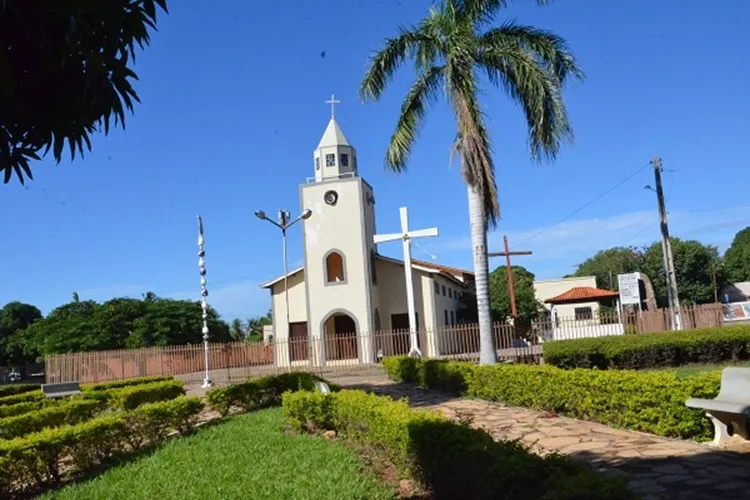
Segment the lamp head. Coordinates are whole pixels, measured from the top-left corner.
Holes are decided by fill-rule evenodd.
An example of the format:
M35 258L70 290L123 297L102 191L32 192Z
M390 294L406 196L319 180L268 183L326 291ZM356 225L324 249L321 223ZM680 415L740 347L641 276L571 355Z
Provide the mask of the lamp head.
M312 213L313 213L311 209L308 208L304 210L301 217L304 221L305 220L309 219L312 215Z
M261 220L265 220L267 219L267 215L263 211L259 210L257 211L255 211L255 216Z

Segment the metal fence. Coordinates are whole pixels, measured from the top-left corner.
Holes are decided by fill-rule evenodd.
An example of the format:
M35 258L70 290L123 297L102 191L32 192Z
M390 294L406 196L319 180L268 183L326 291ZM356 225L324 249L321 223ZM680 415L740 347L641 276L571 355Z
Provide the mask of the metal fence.
M296 370L310 371L322 374L339 373L377 369L381 359L388 356L409 354L409 333L407 329L369 333L337 333L310 339L281 339L266 343L235 342L210 344L208 358L212 381L220 383L242 380L251 377ZM75 381L86 383L159 375L174 375L190 384L202 381L205 368L204 349L202 345L177 346L54 355L45 358L45 374L48 383ZM665 330L669 313L663 310L573 318L547 318L519 327L504 323L495 323L493 329L498 359L538 363L542 354L542 343L556 340L631 334ZM421 329L418 333L418 345L424 357L435 359L456 359L474 361L479 357L479 329L477 324L457 324L430 329ZM683 307L680 312L685 329L702 327L721 326L723 317L721 305Z

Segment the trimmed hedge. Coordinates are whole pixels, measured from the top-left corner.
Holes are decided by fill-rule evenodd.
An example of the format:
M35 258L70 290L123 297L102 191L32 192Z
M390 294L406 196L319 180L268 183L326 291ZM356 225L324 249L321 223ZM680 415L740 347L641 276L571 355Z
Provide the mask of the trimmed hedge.
M381 453L431 491L430 498L443 499L463 498L480 499L581 499L588 498L627 499L636 498L626 487L623 479L600 475L559 455L543 458L534 454L517 442L497 442L485 431L452 422L437 412L411 410L406 402L356 391L345 390L329 395L311 392L284 393L282 407L288 425L299 431L317 432L334 429L343 438Z
M736 326L669 332L662 332L547 342L543 346L543 355L545 363L563 368L638 369L679 366L692 363L712 364L730 361L750 360L750 325L734 325Z
M0 386L0 398L2 397L20 394L42 389L39 384L13 384L9 385Z
M101 401L74 399L36 411L27 412L23 414L0 419L0 439L10 439L39 431L46 428L75 424L89 419L104 409L104 405Z
M52 400L45 401L44 399L39 401L25 402L4 406L0 406L0 419L19 415L40 409L41 408L48 405L53 404Z
M309 390L314 390L314 382L319 381L326 382L332 390L338 390L338 387L315 375L305 372L294 372L264 377L224 387L213 388L206 393L206 399L210 407L225 417L233 409L238 409L243 412L247 412L269 407L281 405L281 395L286 391Z
M44 400L45 397L41 390L36 391L32 391L14 395L2 397L0 397L0 407L5 406L14 405L20 403L38 401Z
M709 372L680 380L675 373L646 372L615 370L604 371L581 369L565 370L550 366L512 365L479 366L469 363L396 357L384 360L383 364L389 376L396 381L413 382L425 388L463 394L467 396L510 405L558 413L574 418L599 422L607 425L669 437L700 440L711 440L714 428L702 411L685 407L684 403L689 397L712 398L718 394L720 383L720 372Z
M163 439L171 429L186 432L192 429L203 406L199 397L182 397L175 400L144 405L133 411L107 414L82 423L49 429L10 440L0 442L0 497L5 498L16 495L26 495L48 485L60 483L62 462L73 467L71 473L83 473L119 456L140 450ZM167 423L156 432L152 428L155 417Z
M123 387L115 389L96 391L88 391L84 392L84 398L96 400L105 402L111 409L116 409L132 410L144 404L174 399L185 394L185 390L183 386L183 381L175 380L164 381Z
M171 376L153 376L151 377L144 377L132 379L111 381L94 384L89 384L82 386L82 390L87 391L104 391L121 388L147 384L151 384L156 382L171 381L175 378Z

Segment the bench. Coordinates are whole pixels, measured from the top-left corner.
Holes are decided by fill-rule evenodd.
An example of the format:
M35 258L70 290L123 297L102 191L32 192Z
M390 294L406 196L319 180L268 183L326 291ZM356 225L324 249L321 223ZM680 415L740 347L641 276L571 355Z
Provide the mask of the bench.
M80 384L77 382L68 382L64 383L42 384L42 391L47 398L55 398L66 397L76 395L81 393Z
M687 407L704 410L713 423L716 431L712 445L723 445L732 435L738 435L746 440L750 440L750 368L735 368L725 368L722 372L720 390L715 399L690 398L685 403Z

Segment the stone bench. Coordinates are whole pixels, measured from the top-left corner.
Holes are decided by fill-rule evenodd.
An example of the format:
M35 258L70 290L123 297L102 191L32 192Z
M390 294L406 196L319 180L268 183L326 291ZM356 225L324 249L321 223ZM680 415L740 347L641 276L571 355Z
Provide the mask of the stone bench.
M42 391L47 398L55 398L66 397L76 395L81 393L80 384L77 382L65 382L67 383L62 383L42 384Z
M687 407L705 410L708 417L712 420L715 430L715 435L712 445L723 445L732 435L738 435L746 440L750 440L750 368L735 368L723 368L719 394L713 399L690 398L685 403Z

